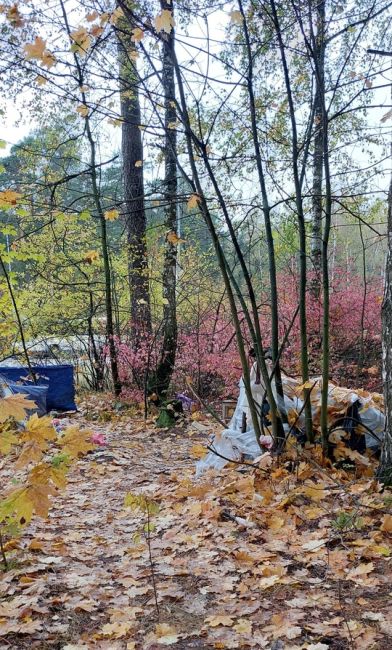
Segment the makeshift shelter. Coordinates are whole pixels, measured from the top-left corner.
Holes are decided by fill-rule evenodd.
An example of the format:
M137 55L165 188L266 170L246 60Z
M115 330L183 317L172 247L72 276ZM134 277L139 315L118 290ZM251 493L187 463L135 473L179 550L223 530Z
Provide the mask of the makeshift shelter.
M361 390L353 390L337 386L330 381L328 388L328 411L330 428L335 425L348 434L348 445L354 449L352 441L359 435L362 439L362 450L367 448L374 450L380 447L383 436L385 421L383 411L383 399L381 395ZM239 461L243 458L254 459L260 456L264 451L272 446L273 441L267 424L264 428L265 435L261 437L259 446L252 424L251 414L242 377L239 384L240 390L236 408L227 428L213 438L210 445L217 453L211 451L195 465L197 476L209 469L219 469L226 465L229 460ZM284 406L289 422L284 425L286 433L292 428L298 431L304 426L303 406L303 388L300 382L282 373L282 383L284 395ZM265 388L254 363L250 375L252 395L260 414L265 412ZM312 379L311 402L314 427L318 428L320 421L322 379L319 377ZM283 406L279 401L275 392L278 408Z

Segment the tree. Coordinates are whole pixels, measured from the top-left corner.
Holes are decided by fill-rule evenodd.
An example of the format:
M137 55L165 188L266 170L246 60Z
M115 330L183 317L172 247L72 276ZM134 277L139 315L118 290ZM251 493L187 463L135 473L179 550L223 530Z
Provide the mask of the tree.
M323 138L324 128L323 105L324 99L323 94L325 71L325 12L326 0L322 0L316 4L315 13L316 31L312 40L314 67L315 90L314 107L314 140L313 155L312 216L312 230L311 251L313 267L315 277L311 280L311 287L316 297L320 294L322 255L323 190Z
M139 96L139 78L137 70L137 52L134 45L137 40L137 28L128 10L128 3L122 2L122 6L125 14L116 27L118 42L120 77L120 92L122 135L122 160L124 199L123 213L126 227L128 256L131 309L130 315L135 345L137 347L141 331L151 332L151 319L146 234L146 220L144 196L143 148L141 128L142 124Z
M384 396L384 404L386 420L385 429L385 435L378 472L379 479L386 485L392 485L392 177L391 179L388 196L388 228L387 233L388 245L385 274L385 286L384 297L382 305L382 330L383 352L383 374Z
M162 324L163 338L161 356L155 376L156 388L158 395L166 396L175 364L177 341L177 300L176 296L177 250L178 241L177 232L177 142L176 122L177 118L175 88L174 48L175 42L175 31L173 26L169 34L163 32L162 43L163 56L162 67L162 84L164 96L164 106L165 114L164 118L165 136L164 150L165 170L163 197L165 208L165 227L166 231L165 244L164 264L162 276L163 294L163 320ZM171 11L174 16L174 9L171 0L161 0L161 11Z

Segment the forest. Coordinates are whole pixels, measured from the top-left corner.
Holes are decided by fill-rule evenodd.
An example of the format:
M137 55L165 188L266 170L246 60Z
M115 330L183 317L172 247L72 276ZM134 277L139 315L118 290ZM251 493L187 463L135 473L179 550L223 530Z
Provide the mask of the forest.
M272 650L386 650L392 647L391 600L392 464L392 2L385 0L150 0L5 0L0 6L0 477L0 650L126 650L254 648Z

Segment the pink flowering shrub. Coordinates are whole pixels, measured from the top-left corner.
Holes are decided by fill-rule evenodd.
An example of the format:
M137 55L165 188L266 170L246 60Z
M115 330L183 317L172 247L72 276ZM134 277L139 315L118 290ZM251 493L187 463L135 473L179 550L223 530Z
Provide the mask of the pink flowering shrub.
M202 397L209 399L237 394L238 381L241 375L241 365L237 353L233 327L230 322L207 316L197 324L179 326L176 361L172 379L172 392L183 392L186 388L186 384L189 379L197 393ZM117 341L120 380L123 385L123 395L129 399L139 401L143 398L145 386L156 368L159 361L162 342L161 336L144 335L138 350L134 350L128 340Z
M367 289L365 297L363 279L354 273L348 273L342 269L336 269L330 285L330 332L331 378L345 386L363 386L369 389L380 390L380 373L376 373L377 377L367 374L367 367L381 364L381 306L383 289L381 278L375 278L367 280ZM319 373L322 349L322 295L318 300L310 290L311 281L310 277L307 295L307 320L310 368L312 373ZM295 276L279 276L279 295L280 335L281 341L288 328L298 303L298 284ZM300 324L298 315L288 338L288 343L282 357L282 366L293 374L300 374ZM268 331L269 323L269 313L264 313L261 318L263 331ZM358 366L361 354L361 331L363 336L363 368Z
M331 378L345 385L379 389L380 378L373 368L381 360L380 347L382 288L380 278L368 282L363 319L364 368L358 368L362 322L364 291L362 279L356 275L337 270L331 283L330 298L330 324ZM179 324L177 357L172 379L172 393L186 391L186 383L189 378L197 393L208 400L237 396L241 365L237 350L234 329L229 317L208 314L195 319L195 323ZM123 393L126 398L136 401L143 400L145 386L158 364L162 341L160 336L146 335L142 340L138 350L134 350L126 339L117 342L120 378L123 384ZM316 374L320 372L322 326L322 298L316 299L309 288L307 296L307 310L310 370ZM279 276L280 341L284 336L298 304L298 282L294 274ZM298 315L288 337L288 342L282 357L282 367L289 373L295 375L300 374L300 331ZM270 343L270 308L263 306L260 311L260 322L266 348ZM268 305L268 292L261 299L262 305ZM245 339L250 342L249 337L244 330ZM372 372L368 375L366 367Z

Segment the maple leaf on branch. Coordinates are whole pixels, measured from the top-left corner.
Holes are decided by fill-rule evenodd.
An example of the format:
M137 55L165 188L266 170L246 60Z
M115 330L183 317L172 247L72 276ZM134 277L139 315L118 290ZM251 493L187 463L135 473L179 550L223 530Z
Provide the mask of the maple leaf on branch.
M68 465L65 463L58 467L54 467L51 463L42 463L35 466L31 471L28 478L29 484L34 485L46 485L50 483L61 489L65 487L67 482L66 478L66 474L68 470Z
M47 441L51 440L53 441L57 439L56 432L53 426L50 416L39 417L35 412L28 420L25 425L24 430L21 435L21 439L26 442L35 441L45 451L47 447Z
M97 251L91 250L85 254L84 261L87 263L92 264L97 261L99 260L99 254Z
M35 402L29 399L24 395L18 393L0 399L0 423L5 422L9 418L13 418L16 420L23 420L26 416L27 411L36 407Z
M36 59L41 61L42 65L46 66L48 69L56 63L56 59L52 52L46 48L46 42L42 38L38 36L33 43L28 43L24 45L24 51L26 60Z
M16 3L8 8L3 5L0 6L0 13L5 13L6 18L10 23L12 27L16 28L23 27L25 21L24 20L19 11L18 4Z
M87 52L90 47L92 39L86 28L82 26L70 33L70 36L73 43L71 47L71 51L78 54L83 57L86 56Z
M185 240L179 237L175 231L169 231L166 235L166 240L174 246L178 245L180 243L185 243Z
M59 443L63 450L63 452L73 458L86 453L95 449L96 445L90 441L92 433L90 430L82 430L76 425L72 425L66 429L64 434Z
M107 210L104 214L104 216L105 220L109 221L113 221L117 219L119 215L119 211L116 209L110 209L112 210Z
M156 29L158 33L163 31L169 35L175 25L175 23L172 12L170 10L164 9L155 19L154 23Z
M10 208L17 205L18 201L22 198L21 194L10 189L8 189L0 192L0 208Z
M187 209L189 210L197 208L201 199L199 195L196 194L192 194L189 199L187 203Z
M137 27L133 29L132 32L131 40L136 43L140 42L144 37L144 33L142 29L138 27Z

